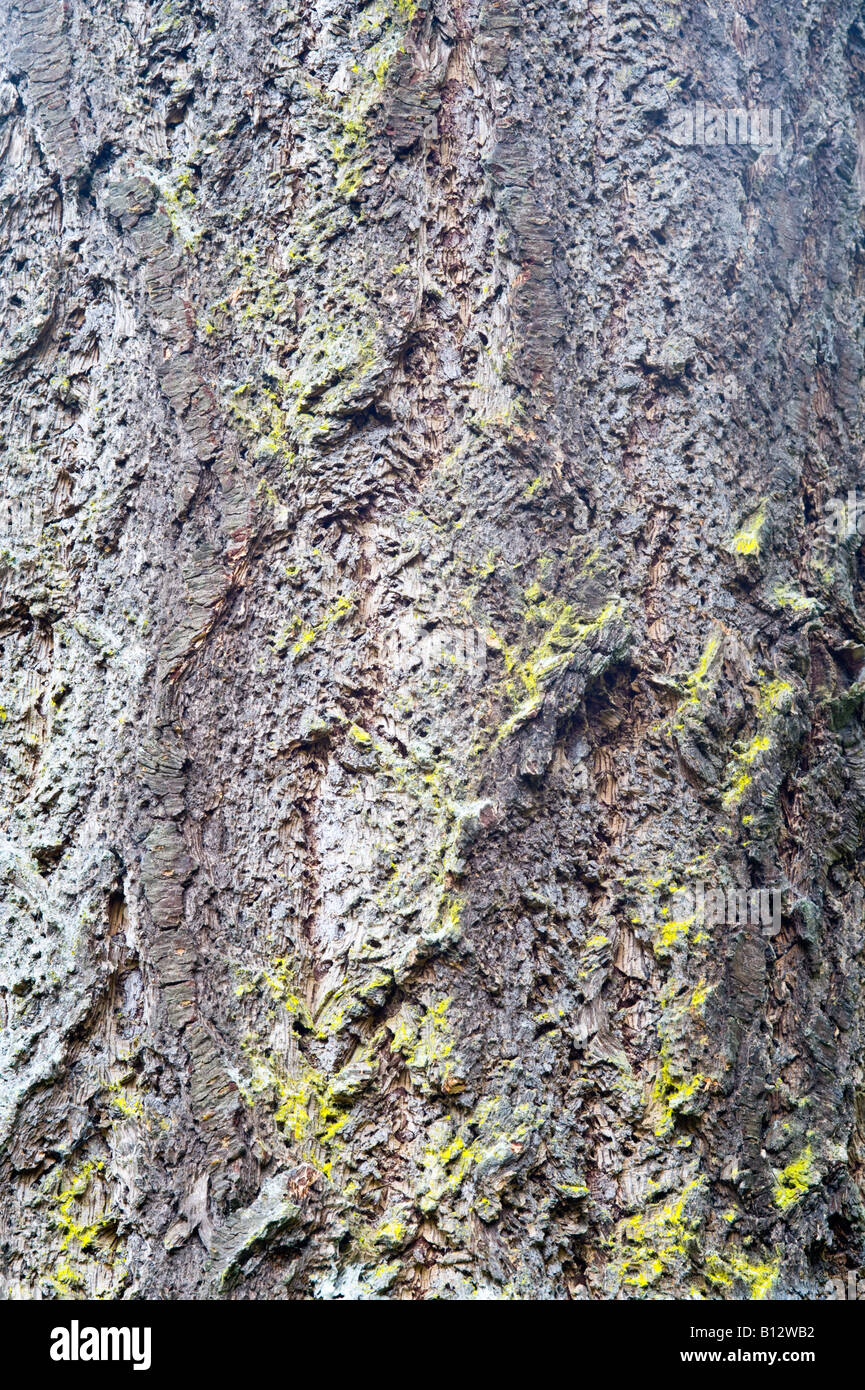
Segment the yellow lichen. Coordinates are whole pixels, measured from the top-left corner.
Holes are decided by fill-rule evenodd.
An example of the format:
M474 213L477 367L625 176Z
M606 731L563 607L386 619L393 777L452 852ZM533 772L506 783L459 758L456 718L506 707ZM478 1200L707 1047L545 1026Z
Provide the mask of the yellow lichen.
M503 652L507 677L504 689L516 710L498 730L496 743L510 734L540 708L545 684L554 673L568 665L579 647L624 612L622 599L611 600L594 619L587 619L579 615L573 606L557 599L536 599L542 590L536 584L527 589L529 604L526 618L546 624L547 629L541 641L523 660L519 660L513 649L504 645L492 634L491 646L497 642Z
M761 499L758 509L748 517L739 531L735 534L730 543L731 550L741 555L755 555L759 553L760 545L760 534L766 520L766 499Z
M708 1255L706 1262L706 1274L711 1283L724 1287L732 1287L737 1279L747 1286L752 1300L764 1300L768 1298L779 1271L780 1260L776 1258L773 1262L755 1263L749 1262L742 1254L722 1255L713 1252Z
M623 1283L645 1288L655 1283L663 1274L676 1272L676 1268L688 1255L688 1246L696 1230L696 1221L689 1211L690 1203L706 1186L706 1178L698 1177L687 1184L681 1192L663 1205L626 1218L617 1228L616 1242L621 1252L613 1267Z
M820 1175L814 1164L812 1152L810 1144L800 1156L781 1171L775 1173L775 1184L773 1192L773 1199L778 1209L785 1210L794 1205L804 1196L809 1189L819 1183Z
M669 1058L662 1054L660 1071L652 1087L652 1098L656 1106L660 1108L660 1115L655 1124L654 1129L656 1136L662 1137L669 1133L673 1126L676 1116L685 1104L689 1100L707 1083L707 1079L701 1072L686 1080L676 1077L672 1071Z

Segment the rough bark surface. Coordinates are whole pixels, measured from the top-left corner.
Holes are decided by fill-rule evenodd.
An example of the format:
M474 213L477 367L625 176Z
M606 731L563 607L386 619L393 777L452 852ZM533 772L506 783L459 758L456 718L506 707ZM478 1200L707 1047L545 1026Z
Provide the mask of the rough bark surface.
M865 483L862 454L865 25L853 0L684 0L302 0L298 1L3 0L0 217L3 524L0 1080L0 1279L7 1298L812 1298L863 1257L863 898L865 579L855 525L826 536L826 504ZM669 136L672 105L698 101L782 110L783 149L678 147ZM677 919L669 895L698 881L710 888L784 887L780 924Z

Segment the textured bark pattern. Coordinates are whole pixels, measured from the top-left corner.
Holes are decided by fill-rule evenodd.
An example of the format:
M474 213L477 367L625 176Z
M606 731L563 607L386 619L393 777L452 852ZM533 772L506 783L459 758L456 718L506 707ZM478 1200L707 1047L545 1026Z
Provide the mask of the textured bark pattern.
M765 1L545 0L248 0L4 0L0 96L2 307L0 382L4 460L0 1159L2 1290L10 1298L808 1298L862 1259L863 1091L863 579L857 533L826 539L825 504L865 482L861 459L865 31L853 0ZM678 147L669 136L674 103L781 108L783 149ZM785 888L780 930L663 915L677 883Z

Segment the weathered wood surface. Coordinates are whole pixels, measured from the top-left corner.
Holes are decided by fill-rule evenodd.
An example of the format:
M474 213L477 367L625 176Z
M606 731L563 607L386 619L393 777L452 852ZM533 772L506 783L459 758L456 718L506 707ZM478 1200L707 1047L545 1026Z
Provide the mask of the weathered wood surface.
M865 775L861 534L865 31L856 3L590 3L304 0L304 4L4 0L0 94L0 392L4 481L0 850L0 1276L5 1297L453 1298L814 1297L863 1259L862 833ZM675 142L671 117L697 104L781 113L781 147ZM723 910L718 892L782 890L781 914ZM715 894L708 913L670 896L681 885Z

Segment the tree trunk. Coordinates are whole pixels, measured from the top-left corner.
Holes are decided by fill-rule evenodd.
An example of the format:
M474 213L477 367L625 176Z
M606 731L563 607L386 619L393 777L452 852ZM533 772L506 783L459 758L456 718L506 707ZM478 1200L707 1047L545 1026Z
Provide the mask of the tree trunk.
M6 1298L816 1298L863 1261L863 882L865 634L860 536L865 30L854 0L701 5L663 0L304 0L300 2L6 0L0 115L3 305L0 357L4 462L0 1082L2 1289Z

